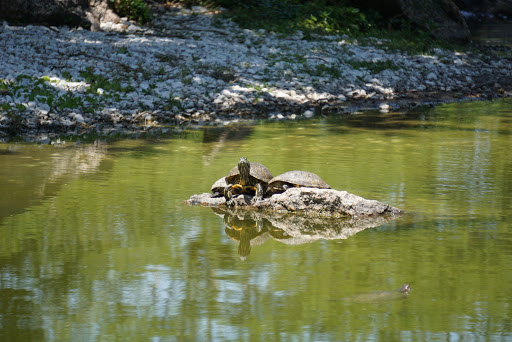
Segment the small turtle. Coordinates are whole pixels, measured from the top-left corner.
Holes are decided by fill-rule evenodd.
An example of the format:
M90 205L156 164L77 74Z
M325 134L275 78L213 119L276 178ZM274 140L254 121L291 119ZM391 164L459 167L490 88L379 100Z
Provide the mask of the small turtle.
M227 185L225 179L225 177L223 177L219 179L212 185L211 190L212 194L211 197L219 197L224 196L224 191Z
M262 199L267 187L268 183L273 177L271 173L264 165L257 163L250 163L246 158L242 157L239 161L238 165L232 169L230 171L227 177L225 177L226 187L223 194L228 202L233 198L233 195L240 194L246 194L254 196L254 200Z
M404 284L400 289L392 291L382 291L365 293L359 294L345 298L344 299L345 301L355 303L370 303L377 302L398 300L407 298L411 289L409 284Z
M227 184L225 178L227 177L222 177L215 182L214 183L211 188L212 195L211 196L212 198L219 197L223 197ZM243 188L236 188L231 191L235 194L240 194L242 189Z
M317 175L311 172L295 170L286 172L271 179L268 184L267 190L267 194L272 195L272 194L281 193L292 187L306 187L313 188L330 189L331 187L321 178Z

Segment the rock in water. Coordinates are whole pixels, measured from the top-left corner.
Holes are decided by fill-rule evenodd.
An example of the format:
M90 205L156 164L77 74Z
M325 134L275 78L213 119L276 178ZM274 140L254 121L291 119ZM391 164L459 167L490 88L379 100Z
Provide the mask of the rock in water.
M375 200L368 200L356 195L347 192L330 189L302 188L292 188L281 194L274 195L265 200L255 204L255 207L283 211L324 214L334 216L345 216L350 217L384 215L396 215L403 214L402 210L390 206Z
M252 197L248 195L240 195L232 199L230 203L235 208L257 209L275 211L283 213L289 212L305 214L315 216L346 217L353 217L351 218L378 216L399 216L406 213L402 210L375 200L368 200L356 195L347 192L330 189L302 188L291 188L281 194L276 194L264 199L256 201L251 204ZM212 198L210 193L205 193L191 196L185 203L189 205L216 206L225 206L225 200L222 198Z

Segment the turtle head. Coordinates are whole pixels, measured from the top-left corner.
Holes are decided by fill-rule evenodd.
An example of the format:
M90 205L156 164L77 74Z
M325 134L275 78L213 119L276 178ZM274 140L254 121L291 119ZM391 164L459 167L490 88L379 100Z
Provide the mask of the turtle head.
M240 176L240 183L241 185L245 185L249 183L250 175L250 164L248 160L244 157L241 157L238 164L238 168Z
M411 291L410 285L408 284L405 284L397 291L407 294Z

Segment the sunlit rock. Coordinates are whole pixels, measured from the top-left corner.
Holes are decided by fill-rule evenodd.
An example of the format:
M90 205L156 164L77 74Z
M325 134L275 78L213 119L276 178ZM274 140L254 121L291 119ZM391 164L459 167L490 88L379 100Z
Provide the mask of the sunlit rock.
M330 189L302 188L292 188L280 194L275 194L269 197L251 204L252 197L247 195L240 195L234 198L232 202L232 207L286 213L298 213L313 216L342 217L350 217L355 218L377 216L399 216L406 213L402 210L375 200L368 200L356 195L347 192ZM213 197L208 193L204 193L191 196L185 203L189 205L216 206L225 207L226 203L224 197Z

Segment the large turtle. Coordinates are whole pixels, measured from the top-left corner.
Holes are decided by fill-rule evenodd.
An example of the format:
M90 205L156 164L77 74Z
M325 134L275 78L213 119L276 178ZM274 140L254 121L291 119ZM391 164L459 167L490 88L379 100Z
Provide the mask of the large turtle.
M321 178L317 175L313 173L305 171L294 170L286 172L271 179L268 184L267 190L267 194L271 195L277 193L281 193L292 187L306 187L313 188L330 189L331 187Z
M268 183L273 177L270 171L263 165L259 163L250 163L245 157L241 157L237 166L230 170L229 174L224 178L227 185L224 191L224 195L228 203L231 200L235 194L246 194L254 196L253 200L263 199Z

